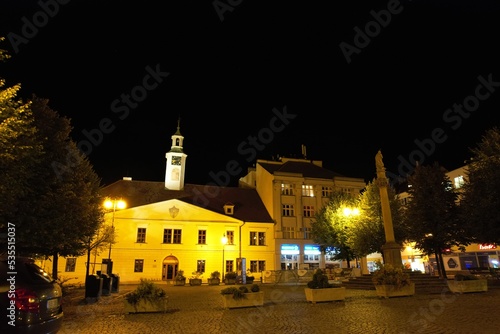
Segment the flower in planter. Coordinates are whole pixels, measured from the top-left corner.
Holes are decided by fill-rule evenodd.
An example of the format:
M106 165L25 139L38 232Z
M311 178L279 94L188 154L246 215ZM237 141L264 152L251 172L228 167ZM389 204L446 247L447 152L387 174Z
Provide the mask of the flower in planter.
M184 275L184 271L182 270L178 270L177 274L175 278L175 280L180 281L185 281L186 279L186 277Z
M409 285L411 283L409 274L403 271L403 268L397 268L390 264L383 264L379 262L377 264L378 268L372 275L372 282L376 285L393 285L398 288Z
M203 273L201 272L195 271L197 272L192 272L192 277L190 278L195 279L201 279L203 277Z

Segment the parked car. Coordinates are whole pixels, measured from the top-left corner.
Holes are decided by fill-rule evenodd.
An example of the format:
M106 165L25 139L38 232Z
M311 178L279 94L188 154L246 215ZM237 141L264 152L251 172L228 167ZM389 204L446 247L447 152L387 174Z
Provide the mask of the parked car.
M61 328L63 319L62 300L62 290L60 285L46 272L42 268L35 264L34 260L29 258L12 257L2 256L0 259L0 301L2 312L1 323L2 333L21 333L54 334L58 332Z

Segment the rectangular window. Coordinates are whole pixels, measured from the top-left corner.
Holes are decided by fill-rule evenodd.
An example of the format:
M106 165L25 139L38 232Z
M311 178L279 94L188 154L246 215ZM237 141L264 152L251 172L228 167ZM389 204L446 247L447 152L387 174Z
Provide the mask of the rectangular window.
M258 271L261 272L266 271L266 261L262 260L259 260L258 263Z
M306 217L314 217L315 213L314 208L314 206L306 205L303 208L303 216Z
M462 176L457 176L459 177L455 177L453 181L455 189L460 189L464 184L464 177Z
M333 193L333 187L327 186L323 186L322 189L322 197L331 197Z
M66 262L65 271L68 272L75 272L76 266L76 258L66 258Z
M261 260L251 260L250 263L250 265L248 269L250 272L255 273L261 272L266 270L265 263L265 261Z
M294 207L294 205L292 204L282 204L282 216L295 216Z
M144 260L142 259L136 259L135 262L134 268L134 272L143 272Z
M163 239L163 243L174 244L180 244L181 242L181 230L179 229L164 229Z
M173 232L173 239L172 243L175 244L181 244L182 229L174 229Z
M137 233L137 243L145 243L146 241L146 228L138 228Z
M291 239L295 238L295 228L293 227L284 227L282 228L283 234L283 238L287 239Z
M224 272L233 272L234 270L234 261L232 260L226 260L225 267L226 271Z
M250 232L250 245L255 245L264 246L266 241L265 238L265 232Z
M314 189L313 185L302 185L302 196L307 197L314 197Z
M281 186L281 194L284 195L295 195L295 190L294 192L295 186L296 185L292 184L282 183Z
M311 228L305 227L303 229L302 227L303 237L305 239L311 239L312 235L311 237Z
M163 238L163 243L171 243L172 239L172 229L164 229Z
M200 273L204 273L205 272L205 268L206 262L205 260L198 260L197 263L196 271Z
M227 243L229 245L234 245L234 231L226 231Z
M341 188L341 192L352 195L354 195L354 189L352 188Z
M198 230L198 244L206 244L206 230Z

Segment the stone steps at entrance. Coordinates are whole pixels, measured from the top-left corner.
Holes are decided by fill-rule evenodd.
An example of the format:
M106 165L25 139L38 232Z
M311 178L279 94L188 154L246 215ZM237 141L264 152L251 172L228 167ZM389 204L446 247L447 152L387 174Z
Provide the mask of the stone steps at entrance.
M432 276L428 274L420 273L410 273L410 278L415 284L415 293L429 294L436 293L442 293L443 289L448 289L446 281L442 279L437 276ZM372 275L368 274L357 277L350 277L349 279L342 282L342 286L343 286L349 289L356 289L375 290L375 287L372 281Z

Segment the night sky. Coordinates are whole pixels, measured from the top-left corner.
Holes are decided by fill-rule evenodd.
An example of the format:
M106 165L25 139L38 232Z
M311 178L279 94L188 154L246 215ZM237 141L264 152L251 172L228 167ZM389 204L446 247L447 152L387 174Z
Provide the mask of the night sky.
M500 125L500 70L499 61L500 3L496 1L343 1L333 4L278 1L269 2L233 1L174 2L48 1L3 0L0 4L0 35L7 38L1 47L9 51L12 58L0 66L0 76L6 79L8 86L21 82L21 96L28 99L32 94L49 99L49 107L71 119L73 138L87 155L105 185L127 176L137 180L164 181L165 153L169 150L179 117L187 161L186 183L202 184L213 181L210 173L225 171L228 162L236 160L242 171L226 185L233 185L257 159L271 159L281 156L302 158L301 146L305 145L308 159L322 160L326 168L348 176L372 180L375 175L374 155L381 149L389 175L406 173L417 158L423 163L438 162L450 170L460 167L470 155L469 148L477 144L486 129ZM99 130L104 121L106 132Z

